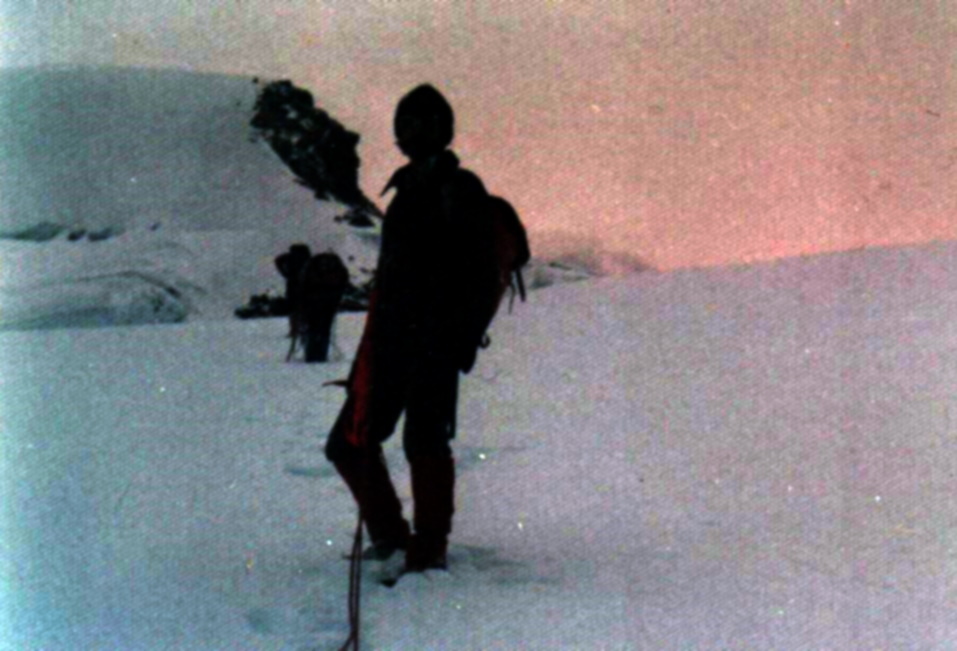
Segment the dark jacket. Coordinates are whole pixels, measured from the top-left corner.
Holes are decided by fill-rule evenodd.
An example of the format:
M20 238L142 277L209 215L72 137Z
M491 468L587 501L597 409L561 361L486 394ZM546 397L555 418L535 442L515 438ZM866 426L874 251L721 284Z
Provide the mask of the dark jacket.
M307 327L317 326L325 328L330 327L333 319L339 307L344 292L349 282L349 271L339 256L334 253L321 253L310 259L301 271L299 278L299 305L295 306Z
M454 152L445 151L427 164L409 164L396 172L386 187L397 191L385 215L376 279L373 320L376 364L401 363L405 360L426 359L443 365L450 364L467 372L471 367L483 333L475 331L475 313L480 307L480 298L494 280L495 270L488 265L492 234L483 209L489 195L477 175L461 168Z

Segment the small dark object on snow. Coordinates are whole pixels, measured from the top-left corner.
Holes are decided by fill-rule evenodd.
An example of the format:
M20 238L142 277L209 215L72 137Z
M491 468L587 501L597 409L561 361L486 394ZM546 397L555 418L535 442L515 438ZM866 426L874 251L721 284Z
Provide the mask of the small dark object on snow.
M96 242L103 241L113 237L118 233L111 227L107 227L100 230L88 232L86 236L89 242Z
M49 241L57 237L65 229L61 225L50 222L42 222L28 228L12 232L0 232L0 239L6 239L33 242L44 242Z
M371 228L376 224L366 211L358 208L352 208L344 214L336 217L335 222L344 223L354 228Z
M289 315L289 310L288 303L284 297L277 297L266 294L259 294L251 296L248 302L244 305L234 310L234 315L241 319L265 318Z

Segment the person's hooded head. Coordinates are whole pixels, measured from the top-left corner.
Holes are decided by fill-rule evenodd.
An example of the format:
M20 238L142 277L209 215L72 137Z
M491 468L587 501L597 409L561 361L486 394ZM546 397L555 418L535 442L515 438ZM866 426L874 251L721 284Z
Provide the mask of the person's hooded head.
M424 159L440 153L450 145L454 136L454 115L451 106L438 90L427 83L415 88L401 99L396 110L394 122L394 130L397 145L402 152L413 161Z
M311 251L308 245L301 243L296 243L291 245L289 251L290 258L298 262L301 261L307 261L311 256Z

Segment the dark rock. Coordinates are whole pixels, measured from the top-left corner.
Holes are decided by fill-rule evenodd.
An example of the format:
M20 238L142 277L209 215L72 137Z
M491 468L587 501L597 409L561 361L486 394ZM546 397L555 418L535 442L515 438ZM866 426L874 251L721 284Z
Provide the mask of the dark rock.
M61 225L50 222L43 222L19 231L0 234L0 239L6 239L35 242L45 242L53 239L66 229Z
M288 79L269 83L263 87L259 93L250 124L260 138L266 141L274 151L294 174L298 183L311 189L319 199L337 199L360 211L378 216L379 210L362 192L358 184L359 157L356 150L361 136L349 130L323 110L315 106L313 95L308 91L297 87Z

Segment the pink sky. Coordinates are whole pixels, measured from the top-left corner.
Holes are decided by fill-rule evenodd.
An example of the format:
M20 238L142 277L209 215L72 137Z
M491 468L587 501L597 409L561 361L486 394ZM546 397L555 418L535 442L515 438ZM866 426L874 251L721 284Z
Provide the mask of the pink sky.
M590 238L601 248L631 252L661 268L729 263L870 245L957 239L957 0L793 0L554 2L267 2L56 0L40 3L25 0L0 4L0 62L5 66L51 63L88 63L168 67L289 78L311 89L330 112L362 134L363 186L373 196L402 159L392 146L391 117L397 97L419 82L430 81L448 94L460 122L456 146L465 163L517 206L538 242L556 242L555 230Z

